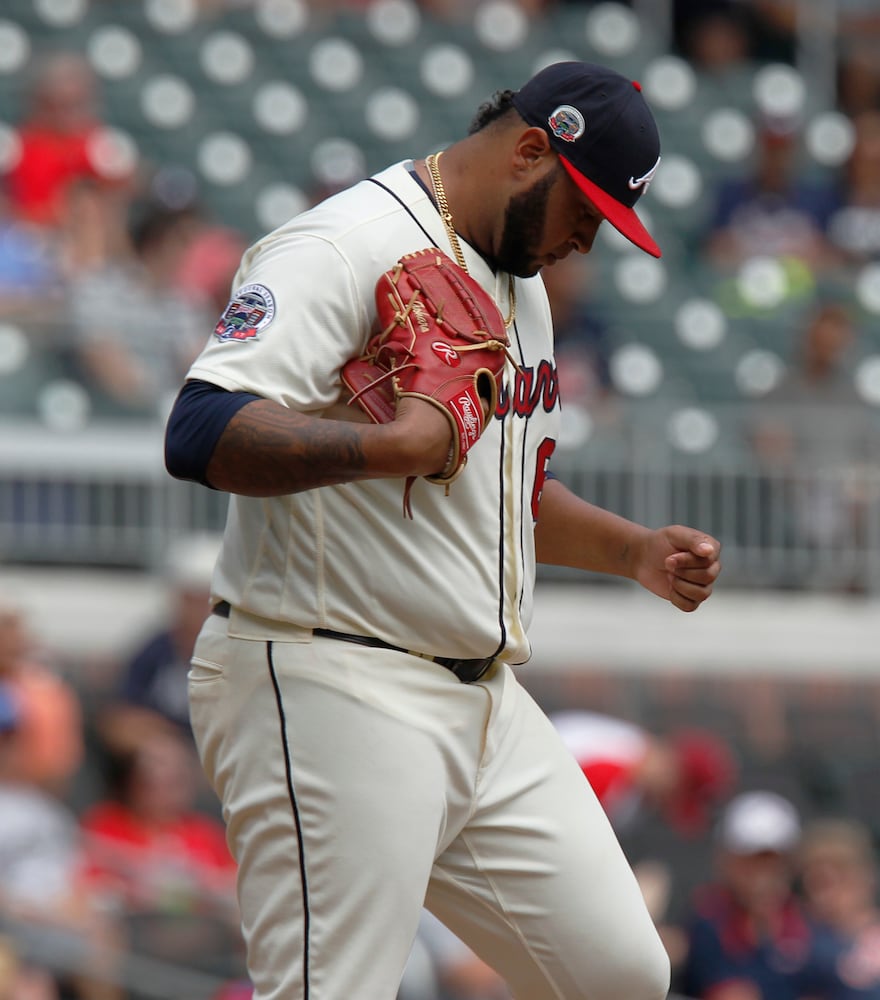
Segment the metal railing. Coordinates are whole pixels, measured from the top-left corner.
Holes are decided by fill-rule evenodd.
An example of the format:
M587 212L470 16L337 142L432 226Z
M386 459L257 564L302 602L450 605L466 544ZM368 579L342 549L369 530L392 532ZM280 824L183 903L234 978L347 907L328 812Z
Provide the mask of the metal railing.
M726 579L729 584L760 588L850 589L861 592L880 592L880 465L867 462L806 463L787 468L766 468L746 453L709 452L690 456L663 444L650 421L641 418L630 425L628 442L613 450L589 442L576 449L557 448L552 470L576 492L598 505L650 526L685 522L712 533L723 542ZM8 422L0 425L0 562L155 569L176 537L195 531L215 531L223 528L227 503L226 495L169 478L163 466L161 426L154 423L95 426L70 434L59 434L33 424Z

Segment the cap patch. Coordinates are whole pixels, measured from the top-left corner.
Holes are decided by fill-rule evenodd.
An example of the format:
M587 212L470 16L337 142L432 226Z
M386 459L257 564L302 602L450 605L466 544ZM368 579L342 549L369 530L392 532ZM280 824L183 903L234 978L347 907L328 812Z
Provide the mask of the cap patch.
M270 290L262 284L252 283L238 289L222 314L214 330L214 336L223 341L243 341L258 338L259 332L271 322L275 314L275 300Z
M571 105L562 105L557 108L547 120L554 135L566 142L573 142L585 133L585 120L580 111Z

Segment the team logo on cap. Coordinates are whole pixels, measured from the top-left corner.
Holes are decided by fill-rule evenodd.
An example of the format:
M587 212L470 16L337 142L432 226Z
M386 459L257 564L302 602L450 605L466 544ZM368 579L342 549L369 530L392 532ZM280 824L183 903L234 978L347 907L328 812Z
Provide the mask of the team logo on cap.
M275 316L275 302L271 291L262 284L252 283L241 287L232 298L218 321L213 334L222 341L243 341L257 338L260 330L267 326Z
M569 105L564 105L557 108L549 117L548 122L554 135L566 142L573 142L583 135L585 130L585 121L583 115L575 108Z
M630 177L628 183L629 189L636 190L643 186L645 192L653 179L660 162L660 156L652 168L639 178Z

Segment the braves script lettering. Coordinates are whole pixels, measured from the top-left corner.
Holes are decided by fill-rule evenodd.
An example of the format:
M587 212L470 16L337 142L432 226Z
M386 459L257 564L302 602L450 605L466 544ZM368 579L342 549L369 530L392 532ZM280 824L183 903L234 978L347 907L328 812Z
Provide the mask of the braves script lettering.
M512 390L506 384L501 391L495 416L502 418L512 409L516 416L528 417L540 407L546 412L552 411L557 404L559 391L558 376L555 366L549 360L542 360L536 368L526 367L520 369L516 374Z

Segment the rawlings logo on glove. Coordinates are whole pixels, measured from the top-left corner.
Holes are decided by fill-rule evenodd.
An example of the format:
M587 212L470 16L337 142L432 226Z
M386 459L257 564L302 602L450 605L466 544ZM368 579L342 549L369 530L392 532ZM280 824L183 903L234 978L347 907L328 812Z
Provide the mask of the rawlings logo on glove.
M448 344L436 340L431 346L431 348L441 361L451 367L458 367L461 361L460 356L455 349Z
M427 401L442 410L453 430L451 454L444 470L425 478L447 488L463 470L469 451L482 434L497 405L509 342L502 314L487 292L451 259L434 247L405 256L378 279L375 295L380 331L370 340L363 355L343 365L342 379L352 393L351 403L358 403L377 424L393 421L399 399L411 395ZM410 491L415 477L409 477L404 490L404 513L411 518Z

